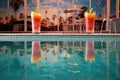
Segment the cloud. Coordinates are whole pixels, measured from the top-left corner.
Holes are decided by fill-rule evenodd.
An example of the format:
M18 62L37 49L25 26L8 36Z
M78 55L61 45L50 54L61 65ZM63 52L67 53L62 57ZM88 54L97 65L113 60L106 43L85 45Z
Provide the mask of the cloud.
M43 18L48 17L51 19L52 15L57 15L58 11L57 13L57 8L52 6L46 6L49 8L43 7L42 6L41 13L43 17ZM47 11L47 14L44 12Z
M7 12L7 9L4 8L0 8L0 12Z
M58 0L59 8L55 7L57 6L49 5L42 5L41 12L41 13L43 16L44 19L45 17L46 16L50 18L53 16L51 15L55 15L53 14L61 16L64 18L66 18L66 14L64 14L64 10L72 7L70 2L67 2L63 0ZM56 0L44 0L45 1L41 4L45 3L48 4L56 3L57 5ZM46 10L48 12L47 15L45 13ZM70 13L68 13L67 16L70 16ZM59 10L59 15L58 12L58 8Z
M99 0L97 0L97 6L100 6L101 5L101 1Z
M51 19L52 15L57 15L58 12L56 7L55 7L51 5L45 5L41 6L40 10L39 10L43 17L43 18L47 17ZM31 11L33 11L33 6L29 6L32 4L29 4L27 11L27 15L29 15L30 17ZM44 12L47 11L47 14ZM22 12L24 11L19 11Z
M45 0L41 3L44 4L49 4L56 3L56 0Z
M58 8L56 6L50 5L46 5L48 4L52 4L54 1L56 4L56 0L43 0L45 1L41 4L45 3L45 5L42 5L41 9L41 13L43 16L44 19L45 17L45 16L49 17L50 19L53 14L58 15ZM62 0L58 0L59 6L59 16L61 16L65 19L66 18L66 14L64 12L65 9L69 9L73 6L71 6L72 3ZM84 6L82 5L77 5L78 10L81 6ZM68 13L67 16L68 17L72 14L70 13ZM45 13L46 10L48 12L47 15Z
M0 17L2 17L2 18L6 16L8 12L8 10L4 8L0 8Z
M59 3L60 6L66 8L71 8L72 7L70 2L62 1L60 2L62 3Z
M41 9L40 10L43 17L44 19L45 17L46 16L48 17L51 18L51 16L55 14L56 15L58 15L58 8L56 7L57 5L56 0L43 0L45 1L41 2ZM65 14L63 12L64 10L72 7L70 2L68 2L64 0L57 0L57 1L59 5L59 14L60 16L64 16L65 18ZM34 8L35 3L34 5L35 1L35 0L31 0L33 1L28 4L27 15L30 15L31 12ZM47 15L45 13L46 10L48 12ZM78 4L77 6L79 6ZM54 4L53 5L53 3L54 3Z

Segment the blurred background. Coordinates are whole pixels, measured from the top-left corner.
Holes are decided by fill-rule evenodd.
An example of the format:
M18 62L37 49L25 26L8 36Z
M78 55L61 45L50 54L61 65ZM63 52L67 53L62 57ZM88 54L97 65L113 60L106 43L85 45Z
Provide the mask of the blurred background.
M62 31L64 30L63 27L60 27L60 24L64 26L65 26L67 22L66 20L69 20L70 23L70 19L74 14L75 19L84 18L79 16L80 15L80 11L73 12L73 11L68 12L64 12L67 10L76 9L78 10L84 8L82 7L86 7L86 10L84 11L89 11L89 8L92 7L96 13L96 19L101 20L102 20L107 17L107 0L1 0L0 3L0 24L5 24L9 25L9 28L12 25L12 28L10 28L7 30L6 28L5 31L31 31L31 16L30 17L31 11L34 11L38 1L40 2L39 5L39 10L42 15L43 24L42 22L42 24L44 28L41 29L44 31L49 31L48 29L48 25L50 29L50 26L59 26L59 29L58 27L54 29L53 28L51 29L55 31L57 30ZM117 14L116 8L117 10L116 2L119 0L110 0L110 18L116 18L116 12ZM27 26L30 26L30 27L25 30L25 25L23 25L24 28L22 29L21 29L17 27L13 27L16 26L12 24L17 24L18 24L20 20L24 20L26 18L27 20ZM52 22L54 17L55 18L57 19L57 22ZM47 21L49 20L51 22L50 25ZM63 19L64 23L61 24L61 23ZM20 23L24 24L24 21L23 22L21 21ZM4 30L4 29L2 30L3 32ZM48 23L45 23L46 22Z

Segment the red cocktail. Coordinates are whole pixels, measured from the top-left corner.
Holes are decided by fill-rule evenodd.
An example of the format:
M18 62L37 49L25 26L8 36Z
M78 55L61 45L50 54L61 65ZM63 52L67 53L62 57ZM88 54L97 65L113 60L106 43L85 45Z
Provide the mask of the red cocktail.
M33 11L31 12L32 24L32 32L35 33L40 33L41 23L41 18L42 18L41 14Z
M94 12L92 13L87 13L86 11L85 16L85 18L86 30L87 33L93 33L94 32L94 28L95 18L96 14Z

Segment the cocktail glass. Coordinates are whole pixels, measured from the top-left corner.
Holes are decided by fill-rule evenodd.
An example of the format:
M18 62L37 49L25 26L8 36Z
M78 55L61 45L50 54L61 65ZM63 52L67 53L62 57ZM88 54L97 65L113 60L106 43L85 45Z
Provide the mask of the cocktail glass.
M41 21L42 17L40 13L32 11L31 13L32 23L32 33L40 33L40 32L41 28L40 30L41 26Z
M86 29L86 33L94 33L95 18L96 14L95 12L90 13L86 12L85 12L85 21Z

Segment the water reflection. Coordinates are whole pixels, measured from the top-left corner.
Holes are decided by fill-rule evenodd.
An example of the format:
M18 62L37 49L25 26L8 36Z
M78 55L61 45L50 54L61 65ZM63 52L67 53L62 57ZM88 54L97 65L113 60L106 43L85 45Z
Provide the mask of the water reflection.
M85 60L88 61L93 62L95 60L94 53L94 41L86 41L86 45L85 54Z
M39 46L41 46L39 41L33 41L32 44L32 50L31 59L31 63L37 63L41 58L41 47Z
M74 80L85 79L85 80L89 79L90 80L95 80L99 79L104 80L113 80L120 79L119 75L120 73L120 48L119 50L120 45L120 41L73 41L59 41L47 42L34 41L30 42L0 42L0 71L3 71L0 73L0 77L4 76L4 77L8 78L9 77L15 77L15 79L19 77L20 79L24 80L28 78L34 78L35 80L39 79L43 80L43 79L47 80L51 80L55 79L60 80L67 80L65 79ZM37 66L33 64L35 64L40 64ZM24 74L25 76L25 77L23 76Z

